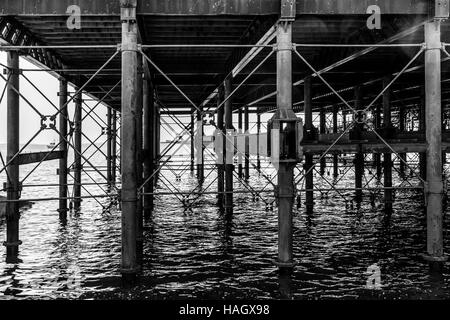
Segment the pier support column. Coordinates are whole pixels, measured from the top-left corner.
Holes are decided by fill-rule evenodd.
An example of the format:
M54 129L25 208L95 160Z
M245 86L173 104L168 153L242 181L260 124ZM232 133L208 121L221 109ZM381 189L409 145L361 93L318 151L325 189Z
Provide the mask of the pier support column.
M59 208L58 210L60 219L65 221L67 219L68 205L67 197L68 197L67 172L68 162L68 145L66 141L68 133L68 110L67 105L68 97L67 86L67 82L64 78L60 78L59 101L60 106L59 125L60 136L59 147L60 151L63 153L62 157L59 161L59 168L58 172L59 180Z
M305 118L305 124L304 129L307 134L311 135L314 130L313 124L312 101L312 81L311 77L306 77L304 84L304 98L305 104L304 108ZM305 204L307 213L312 213L314 205L314 194L313 190L314 186L314 170L311 170L305 177L306 200ZM305 154L305 158L304 171L307 172L313 167L313 154Z
M244 171L244 177L246 181L248 181L250 177L250 154L249 135L248 137L249 131L249 107L245 105L244 110L244 132L246 136L245 137L245 157L244 164L245 162Z
M19 95L15 90L20 91L19 80L19 56L18 51L7 52L7 65L11 73L7 88L7 156L6 163L10 162L19 151L19 141L20 114ZM18 261L19 247L22 243L19 239L19 225L20 215L18 202L8 202L6 205L6 240L4 244L6 247L6 263L14 263ZM7 200L18 200L20 197L20 192L21 188L19 178L19 163L17 159L7 166L7 177L9 177L7 185Z
M239 108L238 113L238 133L239 137L238 144L238 164L238 176L240 179L243 178L243 154L245 151L243 147L239 142L240 140L241 142L241 136L243 133L243 115L242 108Z
M75 104L74 127L74 167L74 193L73 208L75 212L79 212L80 210L82 200L81 199L81 194L82 180L81 176L82 166L82 110L82 92L79 92L74 100Z
M148 74L144 77L143 88L143 137L144 161L144 181L147 181L152 175L154 171L153 167L154 159L153 146L154 140L154 136L153 132L154 128L153 124L154 112L154 93L152 84ZM152 212L154 196L149 194L154 193L154 180L153 178L148 181L144 187L144 193L146 193L143 199L144 203L143 207L145 219L149 218Z
M393 164L391 156L391 153L385 153L384 156L384 185L385 189L384 194L385 211L389 216L392 212L393 204L393 190L388 188L392 188L392 170Z
M442 174L442 119L441 96L441 37L440 20L425 23L425 43L426 41L425 62L426 119L427 163L427 186L426 190L427 204L427 258L431 261L444 261L443 236L443 198L444 192Z
M404 106L400 106L399 111L399 129L401 133L404 133L405 131L406 114ZM404 177L406 168L405 162L407 161L407 154L405 153L400 153L399 156L399 162L400 160L399 168L400 174L403 178Z
M106 171L108 190L109 193L112 189L112 144L111 146L112 138L112 110L108 106L107 111L107 123L106 134L107 138L106 147L106 162L107 166Z
M234 166L233 161L234 147L229 149L230 141L226 138L232 138L229 136L225 138L227 147L226 150L226 154L224 158L226 159L225 166L225 202L224 206L225 210L225 213L230 214L233 212L233 176ZM227 133L234 131L232 113L232 103L231 98L226 101L225 106L225 126ZM232 86L231 79L227 78L224 83L224 95L225 99L230 96L232 90Z
M257 117L257 171L260 171L261 169L261 165L260 152L259 154L261 139L260 141L261 127L261 116L258 112Z
M136 126L136 184L138 189L142 185L143 181L143 64L142 55L138 53L137 64L137 78L136 87L137 99ZM144 225L143 212L143 198L139 195L137 196L136 219L137 219L136 226L136 246L138 263L139 267L142 263L143 253L143 229Z
M325 135L326 133L326 111L323 109L321 109L320 112L320 125L319 130L320 134ZM325 173L327 165L327 155L320 160L320 175L324 177Z
M197 174L197 178L199 185L202 185L204 181L204 143L203 139L204 135L203 122L203 107L199 105L199 110L197 110L197 124L196 147L196 152Z
M418 118L419 122L419 131L425 133L426 123L426 98L425 84L423 84L423 86L421 89L421 93L419 110L419 114Z
M158 171L160 166L161 159L161 114L160 107L158 103L155 103L154 130L154 135L155 139L154 146L154 172L158 172L155 174L154 181L154 185L156 188L159 180L160 171Z
M337 179L339 175L339 161L338 156L339 155L335 154L333 156L333 175L334 179ZM336 134L338 133L338 108L339 107L335 106L333 108L333 133Z
M192 175L194 174L195 168L195 134L194 136L195 128L195 114L196 110L193 106L191 109L190 130L190 153L191 157L190 170Z
M393 165L392 160L391 153L384 153L384 187L389 189L385 189L384 193L385 213L389 216L392 212L393 204L393 190L388 188L392 188L392 169ZM391 118L391 93L389 88L384 92L383 97L383 107L384 127L387 132L392 125ZM385 88L389 85L390 81L390 77L385 77L383 80L383 88Z
M137 216L137 175L136 171L137 155L136 151L137 129L138 99L137 101L138 91L138 66L136 8L137 0L121 0L122 42L122 97L121 154L122 184L122 245L121 268L123 279L128 283L134 281L138 270L136 244Z
M359 202L362 200L363 191L362 190L363 185L364 167L364 155L361 151L355 154L355 158L354 162L355 166L355 175L356 201ZM359 112L362 108L363 99L362 101L362 89L359 85L355 89L355 110ZM354 116L358 122L355 126L356 135L358 136L357 140L361 140L361 134L363 130L362 117L361 113Z
M112 116L112 130L111 151L112 155L111 160L111 184L112 188L115 188L116 184L117 162L117 111L113 109Z
M400 174L403 178L405 177L406 167L407 158L407 154L405 153L400 153L399 156L399 162L400 160L399 168Z
M294 178L294 169L297 163L287 162L280 162L278 170L278 262L280 269L292 268L294 264L293 259L293 214L292 214L295 195ZM292 23L288 22L280 22L277 27L277 108L278 118L292 119L295 115L292 104Z
M342 116L343 128L344 132L347 128L347 112L343 109L342 112Z
M380 180L382 175L381 157L381 153L376 153L372 156L374 156L374 167L375 165L377 179ZM382 126L381 117L381 105L379 104L378 103L375 109L375 129L376 129L378 133Z
M224 182L225 175L224 171L225 165L224 166L225 161L224 157L226 144L225 139L225 135L226 133L224 123L224 105L217 109L217 129L218 131L216 136L218 140L218 148L221 149L216 151L217 156L218 184L217 191L218 189L218 196L217 194L218 201L217 203L220 208L222 208L224 203ZM223 101L224 93L224 89L220 85L217 98L217 105L219 106Z
M426 127L425 121L426 119L425 108L426 102L425 85L424 85L421 91L421 103L419 107L419 130L421 133L425 133ZM424 181L425 179L426 181L426 157L427 159L426 153L420 153L419 156L419 165L420 175Z

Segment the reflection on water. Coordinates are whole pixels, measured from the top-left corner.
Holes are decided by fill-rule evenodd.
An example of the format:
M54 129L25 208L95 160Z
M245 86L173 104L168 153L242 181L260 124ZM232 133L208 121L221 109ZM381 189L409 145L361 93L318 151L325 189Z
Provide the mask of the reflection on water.
M83 201L81 214L70 214L66 225L59 222L56 201L35 203L31 208L22 208L20 257L23 262L15 265L5 263L4 249L0 253L0 299L33 298L171 299L176 298L209 298L226 299L237 298L318 299L412 299L450 298L450 289L447 270L443 275L430 272L420 256L426 249L426 222L420 194L411 192L398 193L393 213L389 218L384 214L380 195L371 203L369 195L360 207L346 203L342 197L330 195L321 197L317 194L314 214L305 214L303 206L294 212L294 253L296 265L293 274L279 273L273 261L277 254L277 211L267 211L263 200L254 201L250 195L236 194L234 215L226 215L217 208L215 195L205 195L195 204L192 212L184 211L176 196L161 196L155 200L155 212L145 224L145 241L143 269L139 285L131 290L122 289L119 271L120 257L120 211L104 212L96 201L90 199ZM56 162L47 162L28 183L57 183ZM366 290L367 268L376 263L381 269L382 290ZM24 198L56 196L57 188L24 189ZM195 186L195 179L191 177L179 182L173 177L171 182L178 188L186 190ZM265 178L255 175L251 182L252 186L260 188L266 184ZM0 223L0 238L5 238L5 225ZM90 187L93 194L102 194L100 187ZM216 176L212 173L205 183L207 187ZM234 188L242 190L243 186L237 181ZM347 179L350 186L353 179L351 175ZM444 245L449 253L448 239ZM100 156L96 163L103 164ZM26 165L24 171L32 169ZM91 181L84 176L86 183Z

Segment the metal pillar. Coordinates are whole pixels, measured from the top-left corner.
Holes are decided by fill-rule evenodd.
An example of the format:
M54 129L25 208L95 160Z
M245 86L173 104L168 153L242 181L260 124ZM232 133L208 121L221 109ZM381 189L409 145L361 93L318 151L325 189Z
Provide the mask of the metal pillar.
M392 189L392 169L393 165L392 160L391 153L384 153L384 186L385 188L384 193L385 211L389 216L392 212L393 202L393 195ZM391 119L391 93L389 88L383 93L383 106L384 128L387 129L392 126ZM386 88L390 82L390 78L386 76L383 80L383 88Z
M198 183L201 185L204 181L204 144L203 139L204 135L203 120L203 108L204 107L200 106L198 111L197 112L197 127L198 125L197 132L197 148L196 152L197 164L197 175Z
M400 106L399 111L399 129L401 133L404 133L405 131L405 123L406 119L405 118L406 114L405 113L405 108L402 106ZM407 160L407 154L405 153L400 153L399 156L400 160L399 169L401 175L404 176L406 167L405 163Z
M326 114L324 109L322 108L320 111L320 123L319 130L320 134L325 135L326 133ZM320 161L320 175L324 177L325 173L327 165L327 160L325 155Z
M355 154L355 158L354 162L355 166L355 175L356 201L361 201L363 192L362 191L363 184L364 168L364 155L361 151ZM355 110L360 111L362 108L362 89L359 85L355 89ZM357 122L356 126L357 134L360 138L363 128L361 116L362 115L359 114L355 115Z
M393 164L390 153L385 153L384 156L384 187L387 188L392 188L392 170ZM392 212L393 202L393 194L392 189L385 189L384 193L385 211L388 215Z
M342 112L343 116L342 120L343 122L343 130L345 131L347 128L347 113L344 109Z
M428 259L432 261L444 261L443 236L443 198L444 192L442 174L442 123L441 94L441 51L442 45L441 41L440 20L425 23L425 43L426 41L425 62L426 119L427 163L427 186L426 190L427 204L427 249Z
M111 146L112 138L112 110L108 106L107 111L107 126L106 130L107 140L107 153L106 157L107 157L106 161L107 165L107 178L108 190L111 191L112 189L112 144Z
M333 111L333 133L336 134L338 133L338 107L336 106L334 106ZM336 179L339 175L339 165L338 161L339 159L337 154L334 154L333 157L333 177Z
M68 157L68 145L66 141L68 133L68 114L67 101L68 97L67 86L67 81L61 77L60 79L59 99L60 104L59 127L60 135L59 148L63 155L59 162L59 168L58 172L59 180L59 208L58 210L60 219L65 220L67 219L68 203L67 199L68 193L67 177Z
M116 183L117 162L117 111L113 109L112 116L112 130L111 151L112 155L111 162L111 181L112 187L115 187Z
M121 270L124 280L133 281L138 270L136 245L137 215L137 185L136 162L137 162L136 143L137 124L136 117L138 106L137 95L138 67L137 27L135 11L136 10L137 0L121 1L122 39L122 103L121 107L122 111L121 138L121 158L122 180L122 245Z
M426 117L425 110L426 101L425 86L424 86L421 91L421 103L419 107L419 130L421 133L425 133L426 126L425 121ZM419 163L420 175L423 180L426 180L426 160L427 158L426 153L420 153L419 156Z
M295 195L294 178L294 173L295 163L287 162L280 162L278 170L278 184L277 188L278 192L278 263L280 268L293 268L293 215L292 213ZM292 108L292 23L288 22L280 22L277 27L277 106L280 118L292 119L295 115Z
M259 149L260 143L261 125L261 116L258 112L257 117L257 170L260 171L261 169L261 163Z
M244 130L246 135L245 138L245 155L244 164L245 162L244 171L244 179L248 181L250 177L250 160L249 162L250 156L250 151L249 138L248 136L250 128L249 127L249 107L245 105L244 110Z
M155 153L154 158L155 160L154 165L154 169L157 173L155 176L155 187L157 186L159 178L159 175L160 171L158 171L160 166L161 150L161 115L160 108L159 104L155 103L155 113L154 122L155 120L154 128L155 132L154 133L155 140L154 145L154 151Z
M20 112L19 95L15 90L19 91L19 55L17 51L7 52L7 65L11 73L7 88L7 163L19 152L19 141ZM12 263L16 262L18 258L19 248L21 242L19 239L19 225L20 215L18 202L8 202L6 206L6 219L7 223L6 230L6 241L3 243L6 247L6 261ZM9 177L7 188L7 200L18 200L20 197L19 165L18 161L13 161L7 168L7 177Z
M226 159L225 168L225 202L224 206L225 210L225 213L230 214L233 212L233 177L234 165L232 161L229 161L233 158L232 155L234 150L229 150L229 148L226 148L225 154L224 158ZM229 132L235 129L233 127L232 110L232 103L231 98L226 101L225 106L225 127L228 133ZM225 99L230 96L232 90L232 86L231 79L227 78L224 83L224 91ZM227 146L229 143L227 140L226 142Z
M305 104L304 108L305 116L305 124L304 129L308 134L314 130L313 126L312 103L312 78L306 76L304 84L304 98ZM314 205L314 194L313 190L314 186L314 174L312 169L310 172L306 174L305 178L306 200L305 205L308 213L312 213ZM313 154L305 154L305 160L304 169L307 173L313 166Z
M82 165L82 127L82 94L81 92L77 94L75 100L74 132L74 167L74 193L73 208L75 212L79 212L81 205L81 193L82 181L81 177Z
M191 109L191 113L190 132L190 153L191 157L190 170L192 175L194 173L195 163L195 137L194 133L195 125L195 118L194 120L195 114L195 110L196 110L193 106Z
M217 186L218 194L218 206L223 208L224 198L224 167L225 169L224 162L225 139L224 136L226 132L224 124L224 106L217 109L217 124L218 136L220 135L222 139L218 139L223 143L218 147L222 149L217 151L217 155L219 158L217 162L218 178L218 188ZM222 86L220 86L217 98L217 105L220 106L223 101L224 91Z
M241 147L238 143L238 177L241 178L243 177L243 154L242 145ZM241 135L242 135L243 131L243 115L242 108L239 108L238 113L238 134Z
M381 153L376 153L372 156L374 156L374 165L376 169L376 175L378 180L380 180L382 175L381 157ZM381 119L381 105L379 104L378 103L375 109L375 128L378 132L380 130L382 126Z
M136 183L139 188L143 183L143 113L143 64L142 55L138 53L137 66L137 78L136 87L137 99L136 126ZM138 195L136 211L136 247L138 263L140 267L143 256L143 218L143 198Z
M154 111L154 94L151 79L147 76L145 76L143 84L143 137L144 161L144 179L146 182L153 173L154 154L153 151L154 135L153 131L154 127L153 125ZM144 217L146 218L150 217L153 207L154 196L150 194L154 191L153 185L155 179L151 178L144 187L144 193L146 193L143 200L144 202L143 208L144 212Z

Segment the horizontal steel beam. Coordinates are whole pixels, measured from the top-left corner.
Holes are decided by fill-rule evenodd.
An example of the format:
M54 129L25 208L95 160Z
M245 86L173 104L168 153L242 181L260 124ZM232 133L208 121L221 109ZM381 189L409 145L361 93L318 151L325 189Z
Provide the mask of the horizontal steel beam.
M150 1L140 1L137 14L146 15L278 15L280 11L280 0L221 0L217 1L211 0L154 0ZM428 0L380 0L376 1L370 0L297 0L297 15L306 14L347 15L361 14L365 15L367 10L370 5L376 4L380 7L383 14L418 14L425 15L429 13ZM29 0L25 1L9 0L0 0L0 15L66 15L67 8L74 4L74 0ZM80 0L75 3L79 5L84 15L120 15L120 0Z
M412 14L425 15L429 14L429 4L432 1L424 0L380 0L376 1L370 0L338 0L334 1L324 0L297 0L297 14L306 14L349 15L365 15L369 6L374 5L378 5L381 10L381 14ZM434 7L434 0L433 2L433 9Z
M368 143L366 142L358 144L356 142L352 144L337 144L332 147L329 151L330 154L353 154L361 152L364 153L392 153L392 149L399 153L421 153L426 152L427 148L426 143L389 143L391 149L382 143ZM304 153L321 155L324 152L330 148L330 144L316 144L312 145L303 145L302 148ZM447 150L448 146L444 146L443 151Z
M55 160L63 158L64 154L62 151L55 151L51 152L39 152L33 153L19 154L18 159L19 165L23 165L41 162L44 161L48 161Z
M392 149L398 153L419 153L426 152L427 148L427 144L423 133L414 132L398 133L395 135L395 139L386 140L391 148L391 149L385 144L372 132L364 132L362 135L362 140L350 140L348 134L344 135L329 151L329 153L336 154L347 153L351 154L360 152L365 153L392 153ZM321 154L329 149L330 145L340 136L340 132L336 134L320 134L317 141L304 141L302 144L303 153ZM443 138L442 146L443 152L450 153L450 134L446 132L442 134Z

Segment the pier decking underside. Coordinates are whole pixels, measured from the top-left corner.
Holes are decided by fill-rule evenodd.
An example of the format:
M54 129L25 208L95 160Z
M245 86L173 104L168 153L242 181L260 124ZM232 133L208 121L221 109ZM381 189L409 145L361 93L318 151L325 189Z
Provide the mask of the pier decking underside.
M277 15L199 15L138 14L138 23L142 45L180 45L180 47L161 47L144 49L157 66L197 105L203 103L251 48L231 48L207 47L207 45L253 45L276 23ZM368 30L366 26L367 15L324 14L307 14L298 16L293 28L293 42L297 44L352 44L399 43L418 44L423 43L423 28L419 26L427 19L427 14L382 15L383 28L379 30ZM41 45L53 46L118 45L121 40L120 15L103 14L82 16L82 30L69 30L66 25L67 15L49 14L43 16L26 14L2 16L2 22L11 21L16 24L17 30L24 30ZM416 47L393 47L389 48L371 48L368 53L334 68L322 75L350 103L354 100L352 88L358 85L366 85L364 97L368 102L381 91L380 78L400 71L420 49ZM59 72L79 86L83 85L115 52L117 48L66 48L42 50L43 64L55 70L60 70L63 65L67 72ZM233 104L236 109L249 104L251 113L263 113L275 109L275 95L259 101L263 97L276 92L276 70L275 55L272 55L242 86L234 96ZM420 103L423 80L423 58L418 58L411 66L410 71L399 78L393 86L394 98L394 113L400 102L408 108L417 109ZM321 70L368 48L363 47L353 48L325 47L297 47L299 51L316 70ZM167 80L151 66L151 72L158 99L165 108L174 114L191 114L191 106ZM120 81L120 57L116 56L90 83L84 90L100 98ZM314 111L343 104L318 78L313 84ZM239 84L272 49L265 47L233 80L234 85ZM293 58L293 82L298 83L313 72L299 59ZM294 106L298 112L302 112L303 90L301 83L294 86ZM104 101L113 108L120 109L120 85ZM443 63L443 101L447 101L449 92L445 75L448 71L448 65ZM448 26L444 23L442 33L444 42L449 39ZM50 51L58 63L45 59L45 51ZM206 47L185 47L181 45L205 45Z

